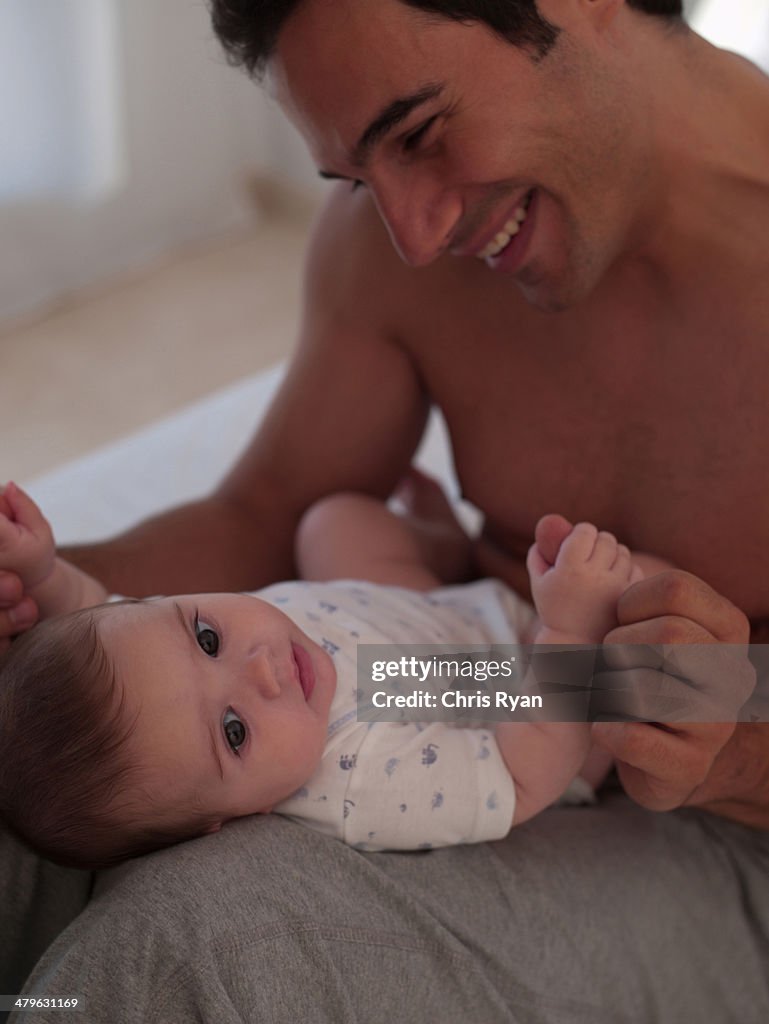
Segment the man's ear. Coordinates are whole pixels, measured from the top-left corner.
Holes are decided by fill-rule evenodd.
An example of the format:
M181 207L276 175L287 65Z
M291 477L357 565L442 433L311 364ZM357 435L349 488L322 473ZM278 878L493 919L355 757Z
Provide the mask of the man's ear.
M626 0L582 0L583 5L587 8L590 16L598 27L603 28L607 27L616 17L622 8L627 6Z
M586 19L599 30L603 30L611 24L622 9L627 6L627 0L538 0L537 7L541 16L556 26L568 30L572 27L574 19L582 20Z

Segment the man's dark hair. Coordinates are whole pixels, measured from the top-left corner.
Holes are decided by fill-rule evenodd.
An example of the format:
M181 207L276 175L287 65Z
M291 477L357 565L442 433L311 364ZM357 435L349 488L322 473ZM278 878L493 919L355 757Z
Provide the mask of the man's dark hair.
M260 79L274 50L283 25L304 0L209 0L213 27L232 65L244 68L250 76ZM535 0L399 0L404 4L431 14L467 23L478 22L486 24L491 30L512 44L529 50L537 60L543 58L555 44L559 30L540 15ZM668 19L681 19L683 14L682 0L627 0L628 6L648 14Z

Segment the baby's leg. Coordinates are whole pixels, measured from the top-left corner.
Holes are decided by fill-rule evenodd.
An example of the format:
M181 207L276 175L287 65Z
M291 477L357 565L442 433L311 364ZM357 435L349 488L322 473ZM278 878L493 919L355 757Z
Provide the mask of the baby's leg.
M301 521L296 540L296 558L301 578L312 580L352 578L422 590L434 589L469 565L470 541L457 521L438 483L420 473L409 474L401 497L408 514L404 517L394 513L381 501L366 495L351 493L333 495L313 505Z
M473 544L440 483L435 479L412 466L409 471L401 480L393 495L400 515L405 518L409 528L415 536L424 560L444 584L463 582L471 577Z

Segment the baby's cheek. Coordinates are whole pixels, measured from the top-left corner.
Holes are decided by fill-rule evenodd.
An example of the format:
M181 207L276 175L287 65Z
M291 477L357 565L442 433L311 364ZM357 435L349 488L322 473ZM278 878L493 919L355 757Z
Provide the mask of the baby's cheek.
M322 736L315 734L310 735L300 732L291 739L284 750L283 769L281 775L281 781L291 793L308 782L318 769L322 759L325 743L325 729Z
M318 738L313 756L309 761L308 767L311 775L317 770L321 763L325 747L325 731L322 737Z

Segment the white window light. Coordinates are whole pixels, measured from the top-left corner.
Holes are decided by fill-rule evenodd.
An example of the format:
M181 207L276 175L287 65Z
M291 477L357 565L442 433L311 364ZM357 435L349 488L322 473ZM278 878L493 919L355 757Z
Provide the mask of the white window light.
M95 199L114 189L123 178L123 148L115 0L1 0L0 13L0 203L49 198Z
M693 28L701 35L717 46L742 54L769 71L769 0L699 0L693 7L689 20Z

